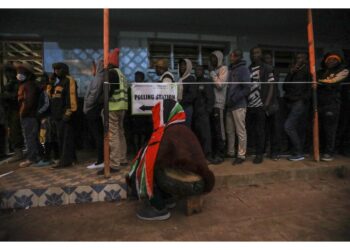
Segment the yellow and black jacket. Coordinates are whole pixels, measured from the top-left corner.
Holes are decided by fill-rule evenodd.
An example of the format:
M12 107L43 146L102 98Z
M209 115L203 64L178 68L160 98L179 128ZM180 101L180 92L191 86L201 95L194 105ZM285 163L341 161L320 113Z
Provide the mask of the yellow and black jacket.
M51 116L56 120L60 120L65 118L63 117L70 118L77 110L77 86L75 81L72 77L67 75L61 79L58 83L52 86L50 93L51 99Z

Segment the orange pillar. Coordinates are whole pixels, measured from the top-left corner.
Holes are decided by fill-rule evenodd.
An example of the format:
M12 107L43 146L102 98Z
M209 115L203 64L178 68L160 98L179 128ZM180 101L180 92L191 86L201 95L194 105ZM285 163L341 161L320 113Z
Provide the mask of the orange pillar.
M318 162L320 160L319 147L319 130L317 100L317 88L316 71L315 62L316 64L315 57L314 35L313 29L312 10L308 8L308 19L307 30L308 34L309 56L310 71L312 78L312 83L313 105L314 116L313 121L313 146L314 160Z
M110 176L110 158L109 135L109 86L108 71L106 70L108 65L109 43L109 9L104 9L103 12L103 40L104 56L104 60L105 76L103 88L104 96L104 176L107 178L111 177Z

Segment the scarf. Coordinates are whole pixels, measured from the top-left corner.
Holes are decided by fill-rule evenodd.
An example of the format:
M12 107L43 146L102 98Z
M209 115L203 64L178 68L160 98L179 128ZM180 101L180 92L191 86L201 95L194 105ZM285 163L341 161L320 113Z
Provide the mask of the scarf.
M154 130L152 134L150 139L145 147L141 148L134 159L131 164L131 170L128 177L132 177L134 175L135 178L130 179L135 179L136 183L136 188L139 198L148 197L150 200L153 196L154 172L155 163L157 158L160 144L162 140L164 133L167 127L171 125L180 123L184 123L186 119L185 113L181 105L177 102L171 99L167 99L159 102L153 107L152 112L153 124Z

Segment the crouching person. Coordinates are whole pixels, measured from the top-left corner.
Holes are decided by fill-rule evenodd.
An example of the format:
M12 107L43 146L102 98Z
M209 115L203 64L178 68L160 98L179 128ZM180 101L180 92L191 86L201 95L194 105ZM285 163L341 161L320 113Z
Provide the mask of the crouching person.
M210 192L214 188L215 179L213 174L209 169L204 154L196 137L190 129L185 125L186 117L185 113L180 104L173 100L164 100L155 105L152 111L154 131L147 145L139 151L132 164L132 170L126 177L128 185L131 189L133 194L145 200L145 204L137 213L138 218L145 220L164 220L170 218L170 213L167 209L174 207L176 198L180 198L191 195L197 195ZM193 180L188 182L189 177ZM183 182L182 179L188 179Z

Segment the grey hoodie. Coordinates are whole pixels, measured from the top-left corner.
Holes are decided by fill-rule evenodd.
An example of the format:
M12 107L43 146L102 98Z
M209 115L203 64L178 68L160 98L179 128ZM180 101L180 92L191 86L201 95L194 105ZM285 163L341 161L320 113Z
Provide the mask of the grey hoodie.
M96 70L96 74L94 78L90 84L89 84L85 94L84 101L83 112L88 115L89 111L95 111L92 113L96 113L96 115L99 115L99 99L101 96L103 89L104 74L103 61L99 61Z
M226 100L227 84L222 84L223 82L227 82L229 74L228 73L228 67L224 65L223 64L223 55L221 51L216 51L212 52L212 54L217 57L218 63L218 65L215 70L211 71L210 74L211 78L214 83L214 88L215 102L214 107L217 108L224 109Z

